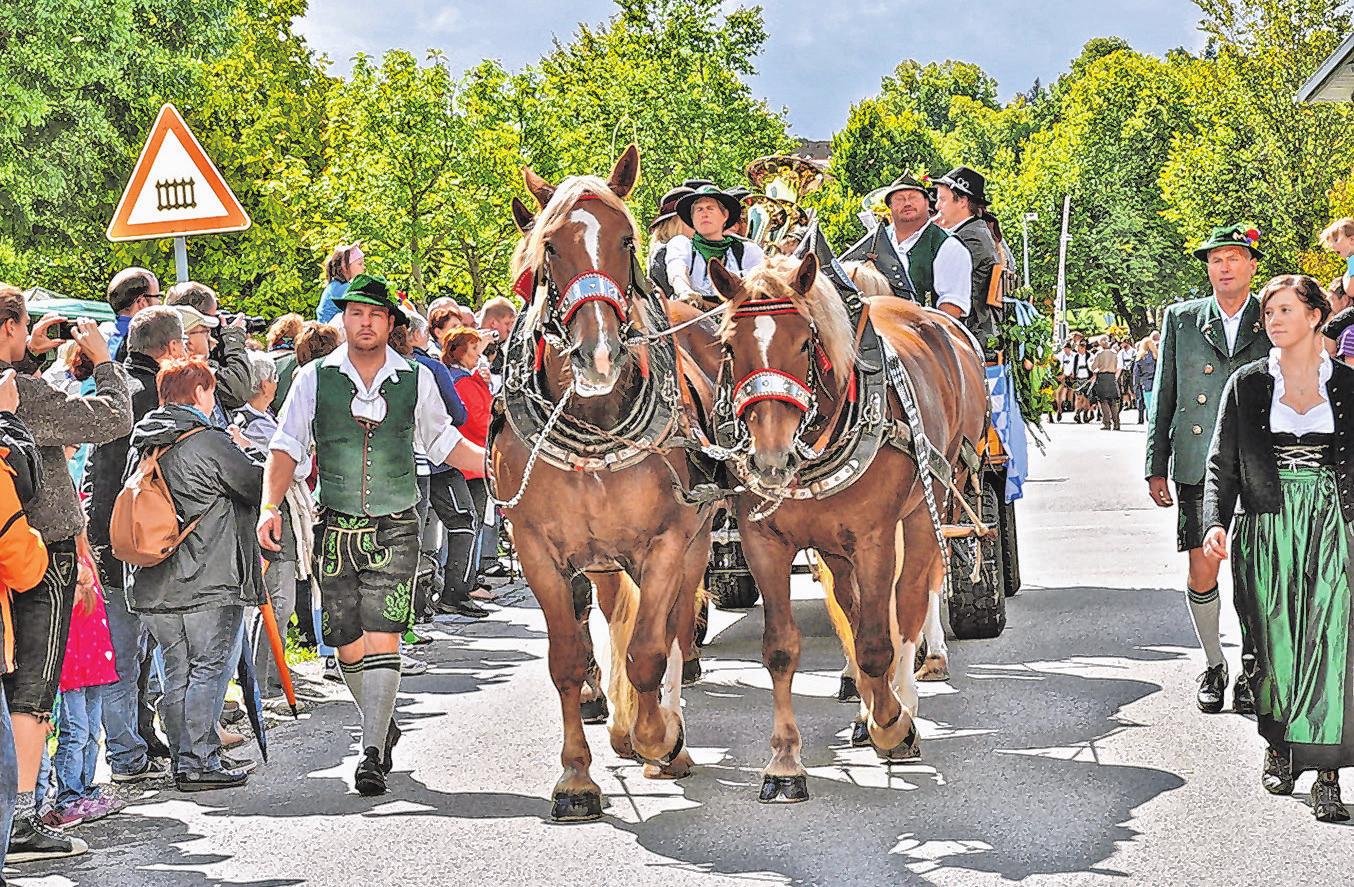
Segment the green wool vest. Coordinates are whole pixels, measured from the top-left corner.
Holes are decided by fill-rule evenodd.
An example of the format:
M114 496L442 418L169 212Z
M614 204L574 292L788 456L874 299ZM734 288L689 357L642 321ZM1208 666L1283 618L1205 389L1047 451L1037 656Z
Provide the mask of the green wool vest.
M418 396L417 369L411 362L409 371L401 371L383 383L379 392L387 405L386 419L374 425L360 421L351 414L357 386L337 367L321 366L317 372L315 417L313 427L319 476L319 499L322 506L343 514L355 516L384 516L411 509L418 501L414 449L415 410Z
M933 223L927 226L917 241L908 251L907 256L909 277L913 284L919 302L929 307L934 307L936 300L933 269L935 259L942 244L948 239L949 235L937 225Z

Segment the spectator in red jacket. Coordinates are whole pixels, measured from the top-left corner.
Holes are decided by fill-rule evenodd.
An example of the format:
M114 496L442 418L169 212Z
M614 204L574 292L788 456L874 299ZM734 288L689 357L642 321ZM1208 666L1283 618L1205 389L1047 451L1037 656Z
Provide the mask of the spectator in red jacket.
M480 330L462 326L449 329L441 341L441 360L450 370L457 392L465 406L467 419L460 427L465 438L483 446L486 440L491 416L492 396L490 392L487 366L482 365L480 359L487 338ZM446 571L447 587L451 588L453 578L463 583L467 595L482 600L492 600L494 595L478 575L480 529L486 517L488 490L483 469L461 471L473 505L474 521L474 535L452 535L449 527L449 553ZM444 590L443 601L449 596Z

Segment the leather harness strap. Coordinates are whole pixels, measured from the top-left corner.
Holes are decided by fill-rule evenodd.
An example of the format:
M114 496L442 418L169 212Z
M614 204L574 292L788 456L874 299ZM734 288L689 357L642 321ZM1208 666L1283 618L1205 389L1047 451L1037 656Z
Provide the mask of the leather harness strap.
M821 456L830 442L847 404L854 400L853 392L850 387L856 385L855 370L852 369L843 393L822 432L812 447L816 457ZM869 321L869 302L864 302L854 336L853 351L858 352L866 326Z

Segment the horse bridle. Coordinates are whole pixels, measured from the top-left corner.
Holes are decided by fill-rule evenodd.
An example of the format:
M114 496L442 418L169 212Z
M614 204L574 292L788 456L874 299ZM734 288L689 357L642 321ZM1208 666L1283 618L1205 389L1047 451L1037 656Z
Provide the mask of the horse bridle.
M807 317L814 357L810 362L806 380L776 368L764 367L748 373L731 387L728 404L737 427L738 450L750 445L750 434L743 416L755 404L766 401L777 401L789 404L801 412L801 419L794 435L794 445L797 455L807 459L817 458L819 452L802 437L818 416L818 399L814 392L832 368L813 321ZM793 300L781 298L746 302L734 310L733 319L782 316L802 313ZM725 342L722 376L732 378L732 348Z

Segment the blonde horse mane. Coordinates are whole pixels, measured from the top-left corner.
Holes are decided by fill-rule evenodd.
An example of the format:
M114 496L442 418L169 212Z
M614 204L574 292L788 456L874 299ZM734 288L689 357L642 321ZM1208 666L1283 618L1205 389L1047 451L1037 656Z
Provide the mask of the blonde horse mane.
M548 202L538 215L530 230L515 247L512 255L511 279L515 281L527 268L538 268L544 262L546 243L565 223L578 202L585 197L596 199L625 217L633 233L639 231L639 226L625 202L612 191L606 180L596 176L582 175L567 178L558 186ZM543 307L534 298L527 311L529 328Z
M843 268L846 272L849 278L856 286L863 296L869 297L880 296L889 296L893 294L888 280L878 269L873 261L865 260L863 261L850 261L842 263Z
M784 256L772 256L748 273L743 281L743 293L736 297L725 315L720 331L721 341L727 342L736 329L735 313L745 302L772 299L789 299L816 328L822 345L833 366L844 368L854 366L856 356L854 335L844 303L832 284L823 274L819 273L812 288L802 296L790 287L790 280L800 265L801 259ZM839 388L844 386L849 374L836 373Z

